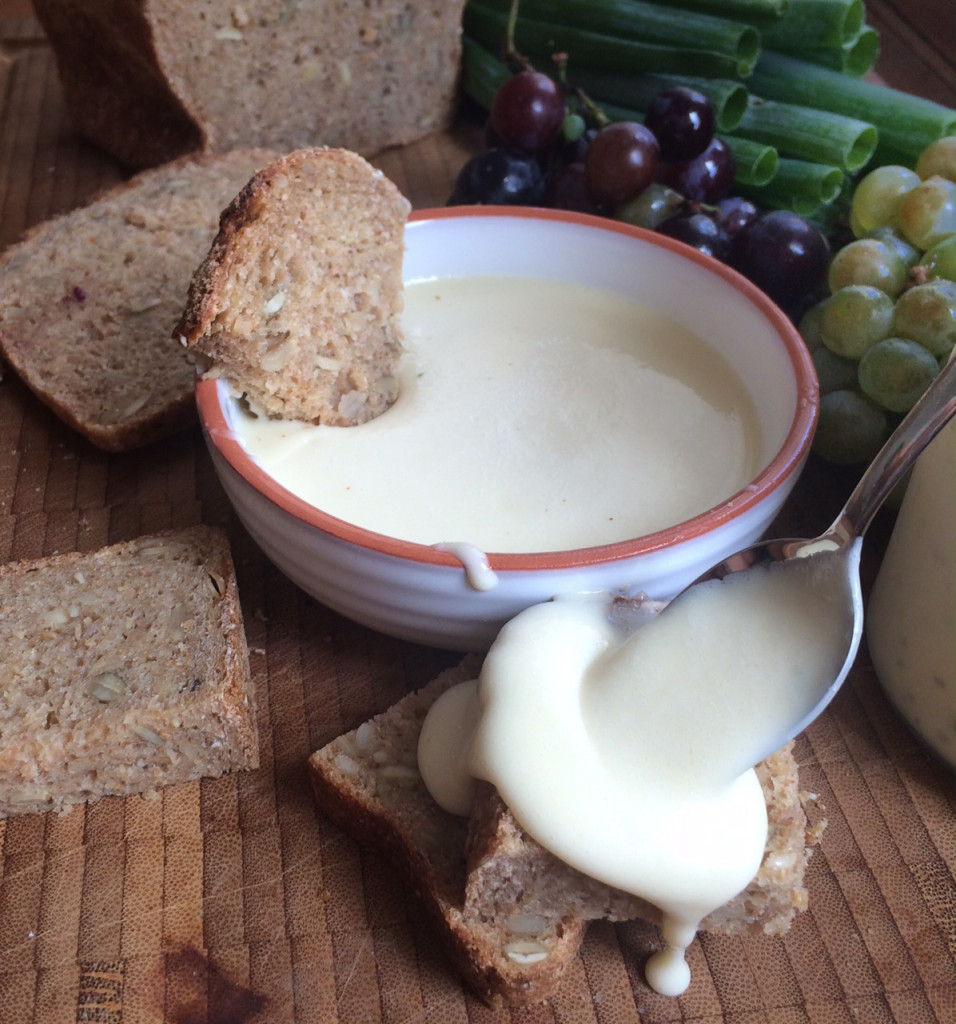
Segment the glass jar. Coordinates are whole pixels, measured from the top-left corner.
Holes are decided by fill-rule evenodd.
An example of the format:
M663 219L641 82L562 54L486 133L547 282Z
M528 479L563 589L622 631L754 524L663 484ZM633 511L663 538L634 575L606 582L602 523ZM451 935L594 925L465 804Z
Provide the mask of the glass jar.
M956 425L952 420L925 450L916 463L871 595L867 613L867 643L877 675L888 697L919 736L951 765L956 765L956 645L954 641L954 552L956 548L956 511L954 507L954 465L956 461Z

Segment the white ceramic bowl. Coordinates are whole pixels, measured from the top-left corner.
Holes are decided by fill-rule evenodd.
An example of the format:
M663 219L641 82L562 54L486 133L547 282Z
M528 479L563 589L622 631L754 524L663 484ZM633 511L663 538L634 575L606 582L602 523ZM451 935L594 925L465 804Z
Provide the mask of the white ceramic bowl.
M613 544L556 553L489 553L488 562L498 581L490 590L471 586L459 559L446 552L367 531L322 512L275 483L244 451L231 426L235 408L223 382L199 381L197 391L199 412L214 465L241 521L274 564L301 588L337 612L377 630L408 640L455 650L486 650L503 623L525 608L562 592L600 590L668 599L710 565L759 538L793 488L808 453L818 409L817 381L804 344L784 314L760 291L730 269L664 237L608 220L561 212L518 208L460 207L414 213L406 230L405 280L480 273L512 274L578 282L625 294L659 309L708 340L739 373L756 409L765 448L760 471L751 482L719 506L656 533Z

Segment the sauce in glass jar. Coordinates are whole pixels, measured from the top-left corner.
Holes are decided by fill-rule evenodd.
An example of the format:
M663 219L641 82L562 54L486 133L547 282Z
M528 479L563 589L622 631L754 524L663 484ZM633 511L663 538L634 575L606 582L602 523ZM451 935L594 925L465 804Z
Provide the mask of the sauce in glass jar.
M915 732L951 765L956 765L956 645L954 641L954 556L956 552L954 494L954 464L956 460L956 424L951 420L917 460L868 606L867 643L877 675L887 695Z

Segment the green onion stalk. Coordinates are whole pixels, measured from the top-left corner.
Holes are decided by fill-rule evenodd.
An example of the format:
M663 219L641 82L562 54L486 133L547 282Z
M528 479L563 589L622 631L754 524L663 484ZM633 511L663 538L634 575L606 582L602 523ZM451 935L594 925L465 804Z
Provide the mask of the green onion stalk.
M873 68L879 54L880 44L878 32L870 26L865 26L855 40L841 48L814 48L806 47L794 48L794 54L802 59L859 79Z
M606 102L646 111L654 98L664 90L681 85L695 89L707 96L714 108L717 131L732 132L737 128L746 108L749 94L745 85L740 81L721 78L707 78L656 73L627 74L596 71L589 69L576 69L570 76L574 84L583 90L599 105Z
M853 173L865 166L872 158L878 142L877 129L866 121L792 103L778 102L751 94L749 103L734 134L773 146L787 156L836 166Z
M779 162L779 154L774 147L748 139L725 135L719 136L731 151L735 162L735 182L737 186L761 187L768 184L776 174Z
M747 189L750 196L758 198L763 205L786 207L803 216L812 215L821 205L833 203L841 196L845 177L839 168L814 162L780 157L778 161L776 172L771 180L761 187Z
M902 92L865 79L855 78L792 56L764 49L748 82L751 92L766 99L800 105L858 119L872 124L879 135L874 159L878 164L897 163L913 167L921 152L932 142L956 132L956 112L938 103Z
M518 26L524 20L581 29L609 36L677 47L681 49L720 53L750 68L760 53L760 35L756 28L741 21L665 7L642 0L587 0L586 4L577 0L520 0L516 16ZM512 13L514 0L481 0L482 6L504 13Z
M862 0L793 0L788 12L774 23L761 26L761 38L767 48L790 51L795 44L808 48L840 48L855 40L864 25L864 8Z
M569 68L586 68L630 72L647 71L733 78L750 73L751 65L727 54L690 49L676 45L646 43L638 40L617 38L572 26L536 21L519 16L516 21L512 40L517 50L534 61L543 63L559 53L569 54ZM508 15L470 0L464 9L463 27L466 34L494 53L503 53L509 32Z
M735 18L756 25L771 24L788 13L795 2L800 4L801 0L654 0L659 6L695 11L719 17Z
M485 111L489 111L496 92L512 74L508 67L488 50L466 34L462 39L461 84L462 91Z

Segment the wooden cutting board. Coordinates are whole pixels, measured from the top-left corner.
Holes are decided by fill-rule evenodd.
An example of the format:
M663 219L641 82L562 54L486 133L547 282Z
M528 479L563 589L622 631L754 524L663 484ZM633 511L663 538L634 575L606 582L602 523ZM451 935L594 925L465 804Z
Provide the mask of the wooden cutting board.
M951 1024L954 1017L954 777L924 752L891 709L877 685L865 651L833 706L797 743L803 785L828 825L809 869L810 906L785 937L701 937L689 951L694 983L681 999L662 998L645 985L640 967L659 939L651 926L595 924L561 992L551 1002L518 1012L492 1012L464 991L437 948L417 906L385 862L359 848L314 812L304 770L308 753L429 679L458 656L398 642L352 624L307 597L272 568L232 515L197 431L138 453L110 456L88 446L39 405L8 369L0 386L0 559L10 560L72 549L90 549L152 529L205 522L225 527L233 542L257 692L263 761L259 771L169 788L156 799L106 799L63 816L31 815L0 821L0 1023L5 1024L321 1024L370 1022L493 1022L769 1024ZM14 240L28 225L83 202L97 188L121 178L121 168L76 137L65 117L52 59L35 22L27 18L0 20L14 62L0 104L0 246ZM474 124L383 155L378 162L418 207L443 204L457 169L477 142ZM852 475L812 461L778 529L807 536L827 525L855 480ZM892 523L885 513L867 540L865 575L869 585Z

